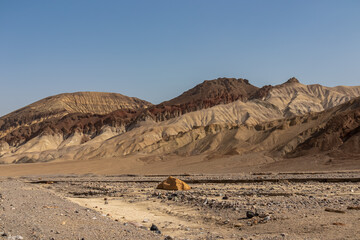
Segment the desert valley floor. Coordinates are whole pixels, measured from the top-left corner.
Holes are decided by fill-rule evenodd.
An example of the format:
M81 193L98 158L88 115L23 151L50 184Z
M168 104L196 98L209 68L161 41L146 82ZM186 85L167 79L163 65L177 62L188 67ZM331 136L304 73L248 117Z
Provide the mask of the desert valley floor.
M359 239L360 207L360 170L346 170L346 167L359 161L318 161L320 171L309 171L306 167L306 159L300 164L282 162L252 166L237 166L230 158L221 170L223 174L213 173L220 170L218 165L210 162L204 163L198 159L184 159L181 166L175 161L145 163L129 158L116 165L112 159L104 162L100 171L97 161L19 164L4 165L0 167L1 178L0 185L1 197L0 222L2 239L157 239ZM170 174L188 183L192 188L188 191L169 191L156 189L156 186ZM131 163L133 167L133 173L123 166ZM204 172L200 174L194 172L202 165ZM160 232L150 231L153 223ZM153 174L157 167L159 174ZM278 168L283 171L273 171Z

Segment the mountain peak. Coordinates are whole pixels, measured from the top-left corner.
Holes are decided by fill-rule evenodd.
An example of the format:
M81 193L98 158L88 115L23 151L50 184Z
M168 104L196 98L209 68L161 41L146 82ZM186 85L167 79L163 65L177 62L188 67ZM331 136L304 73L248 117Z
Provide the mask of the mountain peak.
M191 103L199 103L201 106L201 102L206 102L210 101L215 103L210 105L216 105L220 103L226 103L234 101L239 99L243 100L247 100L258 88L258 87L251 85L247 79L237 78L230 78L222 77L212 80L206 80L202 83L195 86L194 88L190 89L179 96L173 99L163 103L163 104L168 105L174 105Z
M249 84L249 81L247 79L239 78L230 78L224 77L220 77L214 80L205 80L204 83L207 82L221 83L225 83L226 81L226 83L233 82Z
M300 82L296 77L292 77L285 82L286 83L300 83Z

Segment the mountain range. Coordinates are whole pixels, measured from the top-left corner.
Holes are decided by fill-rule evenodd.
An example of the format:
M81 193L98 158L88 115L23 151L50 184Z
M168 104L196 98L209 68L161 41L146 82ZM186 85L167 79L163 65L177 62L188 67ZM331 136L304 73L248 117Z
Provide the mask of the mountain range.
M66 93L46 98L15 111L0 118L0 163L25 163L82 160L123 159L131 156L147 164L157 160L166 163L166 158L177 158L180 163L185 158L198 155L202 160L204 165L227 158L243 161L249 156L248 164L258 164L276 162L288 159L315 156L331 160L341 158L360 159L360 86L347 86L327 87L316 84L312 85L301 84L294 76L284 83L274 86L268 85L260 88L253 85L246 79L226 78L205 81L177 97L156 105L140 99L115 93L88 92Z

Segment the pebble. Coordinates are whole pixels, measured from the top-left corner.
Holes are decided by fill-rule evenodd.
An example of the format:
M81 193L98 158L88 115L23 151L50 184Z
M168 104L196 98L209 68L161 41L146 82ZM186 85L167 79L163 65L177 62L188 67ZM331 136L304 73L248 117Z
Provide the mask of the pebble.
M24 239L22 236L18 235L16 236L10 236L9 235L8 240L20 240Z
M156 233L161 234L161 232L155 224L152 224L150 228L150 230L155 232Z
M252 218L256 216L257 216L257 214L251 211L247 211L246 213L246 217L248 218Z
M240 223L236 223L235 225L234 223L234 227L240 228L244 226L244 224Z

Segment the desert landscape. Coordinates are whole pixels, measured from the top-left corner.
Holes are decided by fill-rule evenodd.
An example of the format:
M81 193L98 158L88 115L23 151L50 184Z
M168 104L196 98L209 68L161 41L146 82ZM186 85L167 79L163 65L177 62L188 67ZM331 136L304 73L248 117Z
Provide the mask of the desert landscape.
M302 1L256 0L184 0L180 1L116 0L78 0L74 1L52 0L0 0L0 240L294 240L360 240L360 1L314 0Z
M88 92L67 93L45 98L0 118L0 187L1 195L0 236L5 239L221 239L358 239L360 218L360 144L360 87L305 85L294 77L279 85L258 88L245 79L221 78L205 81L171 100L155 105L143 100L114 93ZM157 189L158 184L171 176L189 184L190 190L177 189L171 190Z

